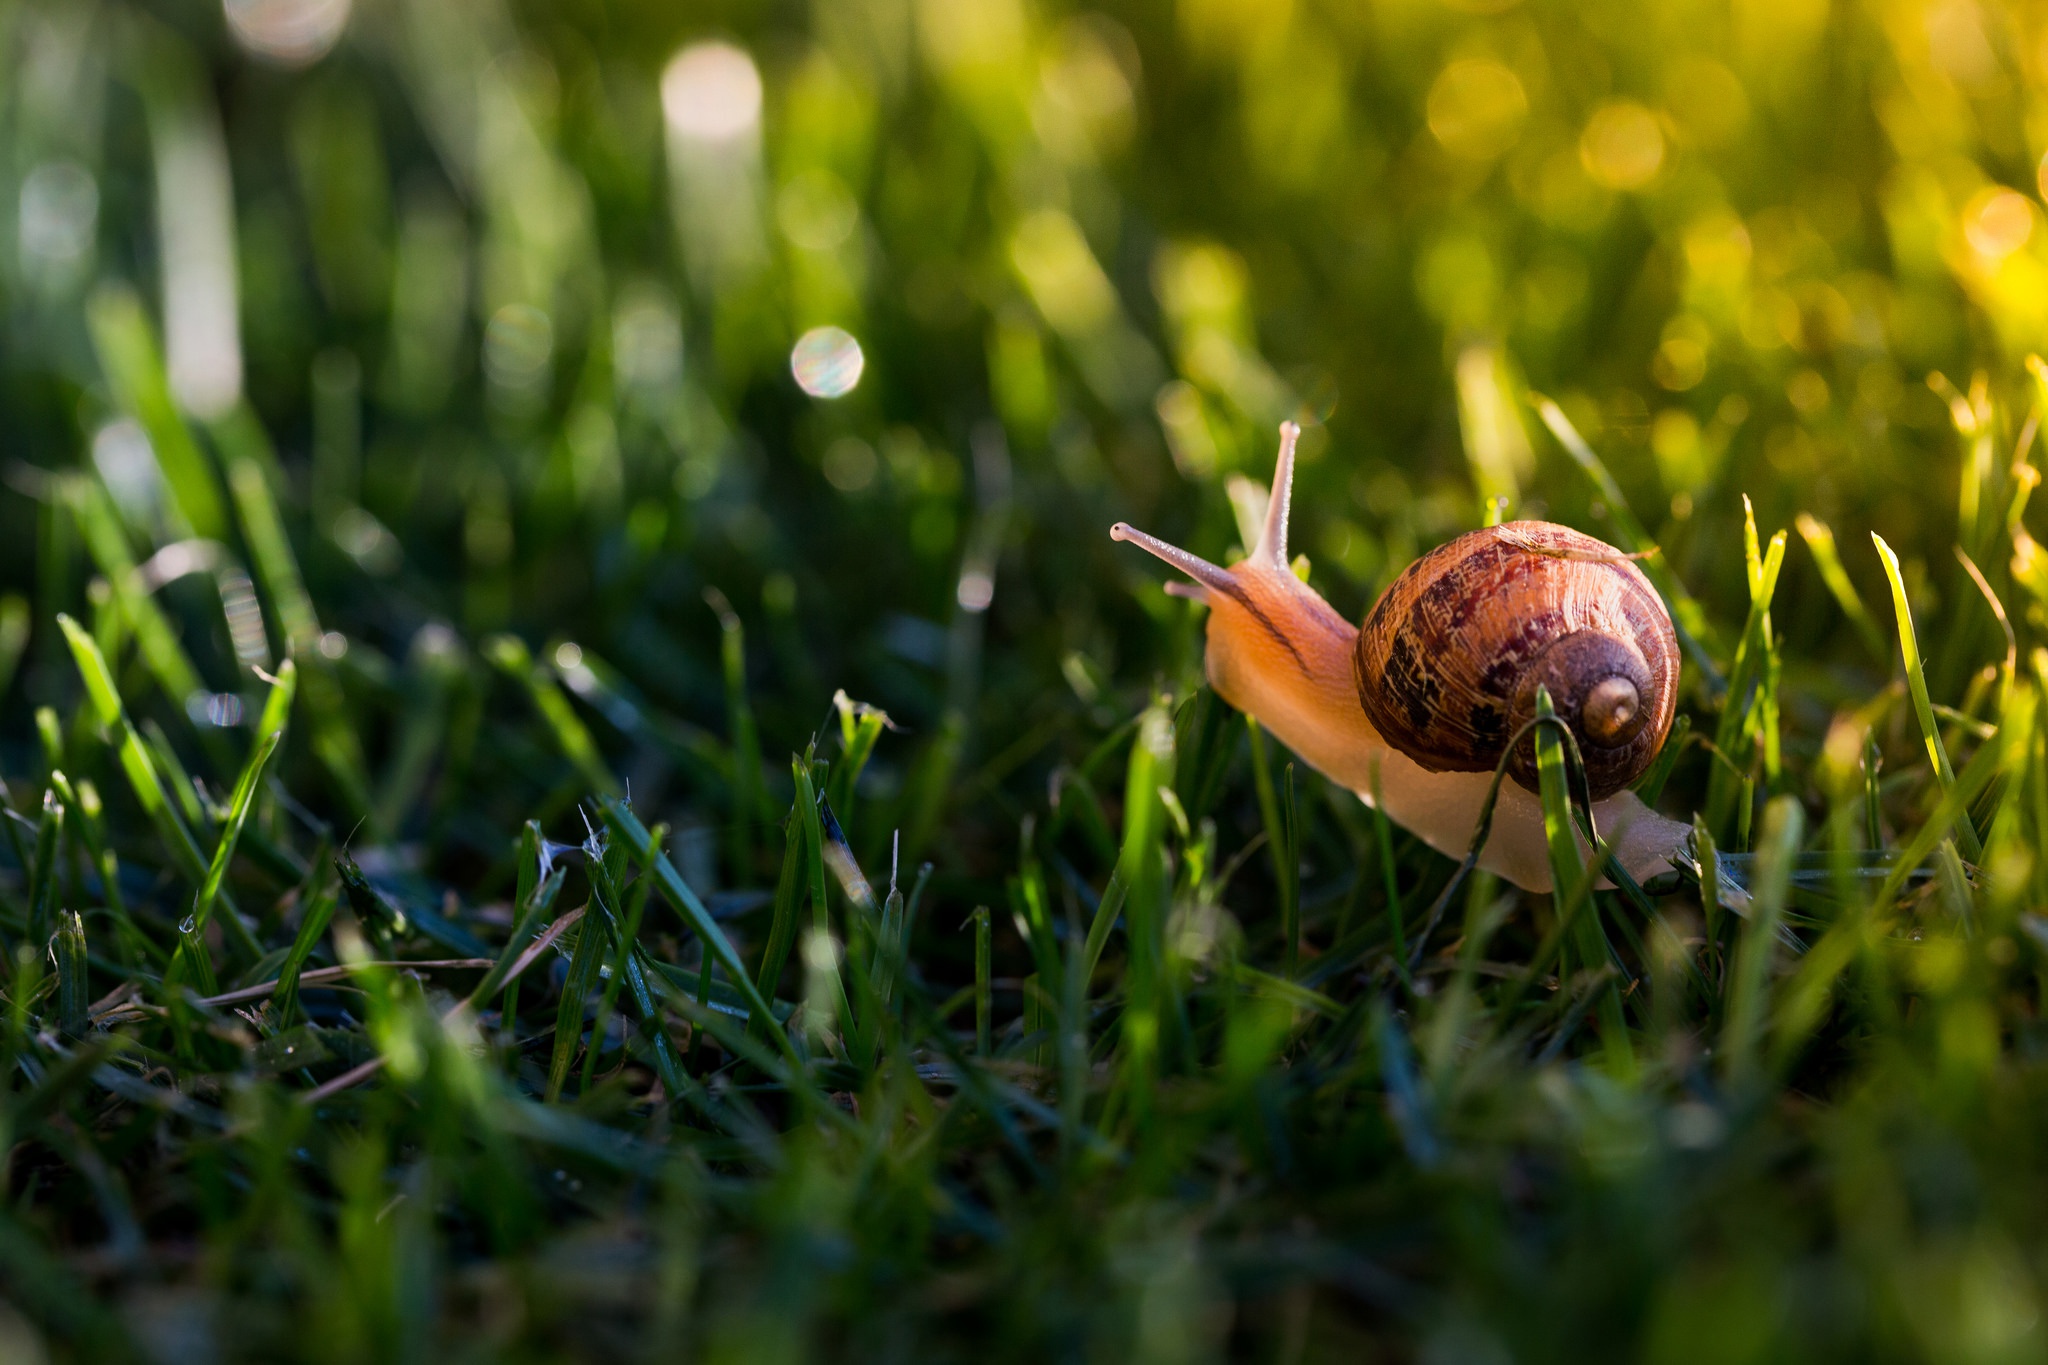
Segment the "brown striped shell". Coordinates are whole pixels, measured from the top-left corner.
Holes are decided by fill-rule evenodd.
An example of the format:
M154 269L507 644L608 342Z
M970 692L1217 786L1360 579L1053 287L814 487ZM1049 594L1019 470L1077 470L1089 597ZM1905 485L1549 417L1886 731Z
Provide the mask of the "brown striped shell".
M1422 556L1388 587L1367 616L1356 644L1357 684L1366 715L1388 742L1431 771L1492 771L1507 740L1533 717L1538 683L1576 735L1595 800L1613 794L1641 775L1659 750L1675 715L1680 656L1669 613L1645 576L1614 547L1564 526L1524 520L1469 533ZM1509 772L1522 786L1535 790L1534 745L1525 740L1509 763Z

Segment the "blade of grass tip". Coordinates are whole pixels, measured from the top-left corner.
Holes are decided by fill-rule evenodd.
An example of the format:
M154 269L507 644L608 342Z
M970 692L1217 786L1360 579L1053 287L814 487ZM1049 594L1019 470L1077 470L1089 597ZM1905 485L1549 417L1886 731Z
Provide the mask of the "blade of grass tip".
M85 685L88 698L101 725L115 735L120 763L139 804L155 826L173 861L196 886L205 880L206 865L197 843L172 804L148 751L127 716L105 661L92 637L67 615L59 613L58 620Z
M733 871L738 886L752 883L755 829L771 820L763 777L763 756L747 687L744 625L724 594L715 587L706 587L703 598L718 618L721 632L721 659L733 761L734 804Z
M88 328L99 363L119 406L133 415L144 430L181 520L198 536L224 542L230 529L213 467L179 414L142 301L129 286L117 284L102 284L87 303Z
M1871 533L1891 587L1900 638L1901 652L1910 695L1929 759L1944 792L1954 787L1955 776L1934 715L1924 674L1915 628L1897 555L1878 533ZM1954 830L1964 856L1973 863L1981 860L1983 849L1966 811L1960 814Z
M1616 481L1558 404L1538 392L1528 394L1541 419L1572 460L1587 474L1602 498L1625 551L1643 557L1640 566L1669 606L1681 645L1703 677L1709 694L1722 692L1727 684L1714 662L1709 646L1713 637L1705 612L1685 589L1641 523L1637 520Z
M1874 733L1867 733L1865 739L1863 759L1864 805L1866 845L1871 851L1881 851L1885 845L1882 828L1882 804L1879 778L1882 767L1882 756Z
M1720 1055L1725 1079L1733 1088L1746 1088L1758 1073L1758 1050L1767 1007L1768 977L1776 954L1791 872L1803 835L1803 813L1796 798L1788 795L1774 798L1766 808L1760 846L1751 887L1752 905L1750 916L1740 927L1740 938L1730 976L1728 1008L1721 1032Z
M1795 525L1807 545L1826 586L1864 643L1879 661L1888 663L1890 650L1878 626L1860 597L1842 562L1833 532L1827 524L1802 511L1796 518Z
M85 1032L91 998L88 973L88 955L84 923L76 910L61 911L53 943L58 975L58 1011L60 1026L66 1035L77 1036Z
M564 754L593 794L607 799L619 795L624 789L600 756L596 743L547 664L535 660L524 642L513 636L501 634L486 640L483 653L503 672L522 685Z
M783 1051L793 1059L795 1051L786 1035L777 1027L764 994L754 985L735 949L694 891L689 888L664 854L651 850L649 833L624 802L606 796L598 802L604 823L638 860L650 859L656 887L681 915L687 926L696 931L715 953L754 1016L769 1030Z
M45 791L37 832L34 866L30 869L28 935L30 944L40 950L48 945L56 927L60 846L66 817L66 808L54 789Z
M971 916L974 938L976 1055L985 1058L992 1054L992 916L988 906L977 906Z
M835 692L832 702L839 717L842 749L840 758L828 785L828 800L845 824L853 812L856 787L883 730L890 725L889 717L881 709L850 699L843 689Z
M64 740L59 719L54 707L42 706L35 709L34 722L43 754L46 771L65 767Z
M1769 652L1770 607L1782 569L1786 544L1785 532L1779 531L1761 556L1757 573L1751 577L1752 593L1750 608L1732 664L1713 743L1716 751L1730 757L1730 764L1715 764L1710 775L1706 811L1712 826L1724 829L1733 807L1741 769L1730 765L1740 756L1742 738L1757 704L1756 690Z
M271 735L282 731L286 726L297 691L299 671L294 660L287 658L269 680L271 688L259 719L257 731L259 736Z

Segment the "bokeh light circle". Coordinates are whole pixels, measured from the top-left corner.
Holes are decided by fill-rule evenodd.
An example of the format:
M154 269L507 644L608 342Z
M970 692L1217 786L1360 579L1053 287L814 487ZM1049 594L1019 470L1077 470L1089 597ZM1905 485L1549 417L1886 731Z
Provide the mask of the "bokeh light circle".
M1614 190L1637 190L1652 181L1663 166L1666 151L1663 130L1656 114L1636 101L1618 100L1602 105L1591 116L1580 141L1581 162L1590 177L1597 183Z
M2025 246L2033 231L2034 213L2032 206L2022 194L2002 186L1995 186L1982 191L1971 200L1961 215L1964 234L1972 249L1981 256L1995 261L2004 259Z
M758 128L764 93L759 70L749 54L732 44L717 41L694 44L678 52L664 70L661 82L662 109L673 134L697 142L729 142Z
M347 25L352 7L351 0L223 0L226 20L237 41L254 56L288 67L306 66L322 58L335 46Z
M1510 68L1489 59L1453 61L1438 75L1426 98L1426 116L1431 133L1448 152L1467 159L1485 161L1504 153L1518 141L1528 112L1527 96L1521 81Z
M791 351L791 369L797 383L806 393L814 397L830 399L844 396L856 387L864 370L864 355L858 341L850 333L836 326L822 326L804 332Z

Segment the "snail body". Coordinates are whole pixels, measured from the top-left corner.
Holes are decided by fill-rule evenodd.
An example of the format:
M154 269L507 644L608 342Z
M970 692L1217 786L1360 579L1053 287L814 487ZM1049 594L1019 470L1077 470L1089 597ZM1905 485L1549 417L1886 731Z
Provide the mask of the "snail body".
M1422 556L1389 586L1356 629L1291 570L1286 547L1296 427L1286 423L1267 518L1258 543L1245 560L1224 569L1119 522L1111 537L1135 542L1192 579L1168 589L1209 604L1205 665L1212 688L1325 776L1351 790L1440 852L1461 859L1468 850L1504 747L1534 713L1539 683L1575 737L1585 761L1599 832L1630 876L1645 882L1690 859L1691 826L1658 815L1626 788L1655 758L1675 714L1680 655L1670 618L1655 590L1621 552L1566 527L1521 521L1470 533ZM1509 761L1480 865L1531 891L1551 891L1551 874L1530 744L1526 739Z

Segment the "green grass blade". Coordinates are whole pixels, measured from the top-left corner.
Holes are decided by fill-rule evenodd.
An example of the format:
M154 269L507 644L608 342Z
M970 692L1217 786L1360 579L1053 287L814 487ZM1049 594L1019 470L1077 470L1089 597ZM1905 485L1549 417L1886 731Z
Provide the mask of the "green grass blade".
M624 789L604 762L589 731L573 707L550 668L534 659L524 643L511 635L498 635L485 642L484 651L489 659L524 688L563 752L593 794L609 799L620 794Z
M972 913L975 979L974 988L976 1055L987 1058L992 1052L993 987L992 982L992 915L987 906L978 906Z
M755 986L737 952L695 892L683 880L665 855L652 848L650 834L623 801L606 797L598 801L602 818L614 836L622 841L634 859L650 866L657 888L718 959L754 1016L786 1052L793 1056L788 1039L777 1026L763 992Z
M68 485L77 524L90 554L111 589L114 604L134 636L148 670L181 713L189 697L205 688L201 677L180 643L174 630L155 598L139 588L137 566L111 499L97 480L77 480Z
M39 950L47 945L55 931L58 908L58 863L67 809L54 789L45 792L37 829L34 864L30 870L28 934L30 943Z
M327 929L338 902L336 888L323 877L318 890L305 903L300 923L289 952L279 971L272 1013L278 1032L292 1026L299 1014L298 997L303 970Z
M131 288L112 284L99 287L85 310L95 353L116 399L143 427L183 522L198 536L224 542L228 535L228 520L216 473L177 409L143 304Z
M26 598L14 593L0 594L0 696L4 696L12 682L27 648L30 637L30 607Z
M1955 775L1932 708L1910 607L1897 555L1879 534L1871 533L1891 587L1906 678L1924 746L1944 793L1955 786ZM1983 849L1966 810L1958 814L1954 831L1965 857L1974 862L1981 859Z
M1874 619L1861 599L1842 562L1832 529L1825 523L1803 511L1796 519L1795 525L1807 545L1825 584L1860 637L1876 659L1887 662L1891 651Z
M793 805L785 830L785 847L772 907L771 923L756 979L758 993L764 1000L773 999L796 939L799 909L804 895L805 880L804 871L808 850L805 823ZM757 1016L749 1024L749 1033L771 1022ZM801 766L801 758L792 758L793 767Z
M559 1100L583 1033L585 1013L601 962L603 931L594 917L586 915L578 929L578 936L558 1005L544 1099L551 1104Z
M1721 1033L1719 1052L1723 1075L1732 1087L1748 1087L1760 1073L1758 1051L1769 1006L1768 980L1778 949L1792 867L1802 841L1804 816L1795 797L1779 796L1766 807L1751 891L1752 909L1743 925L1730 975L1727 1012Z
M733 874L738 884L747 886L752 880L756 827L767 823L770 817L763 778L763 759L747 685L744 625L722 592L709 587L704 598L718 616L721 632L721 663L730 736L734 799Z
M100 724L114 735L121 764L135 796L154 825L174 862L196 887L206 879L206 865L197 843L171 802L150 753L125 714L118 691L94 640L68 615L59 614L58 620L86 688L88 699Z

